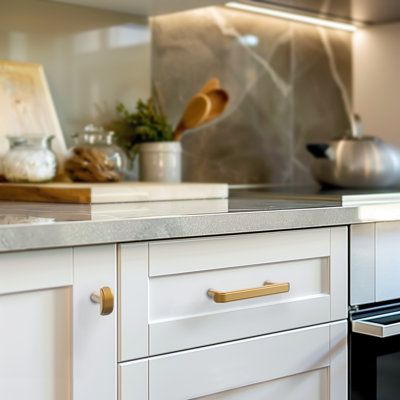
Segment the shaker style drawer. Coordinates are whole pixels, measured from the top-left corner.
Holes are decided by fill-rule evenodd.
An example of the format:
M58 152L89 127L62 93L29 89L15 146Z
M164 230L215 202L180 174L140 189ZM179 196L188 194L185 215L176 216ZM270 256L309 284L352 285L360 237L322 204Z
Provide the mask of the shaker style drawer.
M132 360L150 355L156 355L328 322L346 318L347 312L347 227L317 229L182 240L161 241L148 244L128 244L120 246L120 322L119 361Z
M192 399L215 400L221 399L230 400L281 398L287 400L305 399L310 400L342 400L347 398L347 322L342 322L323 325L249 339L161 356L139 361L119 364L119 400L137 399L142 400L181 400Z
M245 235L217 238L150 243L149 276L149 354L153 355L285 330L346 318L347 294L346 281L347 277L346 228L335 228Z

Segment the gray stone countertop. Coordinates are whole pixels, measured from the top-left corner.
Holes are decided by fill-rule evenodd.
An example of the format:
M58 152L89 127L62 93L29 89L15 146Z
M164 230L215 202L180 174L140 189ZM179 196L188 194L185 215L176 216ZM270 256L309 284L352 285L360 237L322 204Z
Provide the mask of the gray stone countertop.
M400 203L384 204L344 207L334 201L289 200L269 199L244 196L227 200L207 200L105 204L88 206L80 205L0 202L0 252L97 244L154 240L269 231L356 224L370 222L400 220Z

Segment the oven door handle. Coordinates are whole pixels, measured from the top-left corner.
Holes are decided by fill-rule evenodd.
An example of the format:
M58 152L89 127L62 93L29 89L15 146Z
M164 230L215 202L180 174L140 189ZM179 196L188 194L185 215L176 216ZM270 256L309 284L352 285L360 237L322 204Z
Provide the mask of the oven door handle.
M352 320L352 332L362 334L379 338L385 338L393 336L400 335L400 316L399 321L394 322L391 324L382 324L371 321L368 319Z

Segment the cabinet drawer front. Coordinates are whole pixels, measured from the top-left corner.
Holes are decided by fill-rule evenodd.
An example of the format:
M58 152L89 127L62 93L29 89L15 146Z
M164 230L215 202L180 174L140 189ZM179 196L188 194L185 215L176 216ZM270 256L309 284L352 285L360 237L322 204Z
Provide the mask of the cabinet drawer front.
M297 400L301 399L308 400L330 400L329 387L329 368L323 368L311 371L256 384L236 389L229 390L219 393L200 397L198 400L249 400L272 399Z
M327 258L322 258L292 262L268 264L224 270L218 270L154 278L150 279L150 308L149 313L150 335L150 354L158 354L215 343L306 326L330 321L329 263ZM210 288L230 291L260 286L267 281L290 284L289 292L222 304L214 302L206 293Z
M253 235L223 238L221 249L208 239L204 240L170 243L177 255L177 268L172 270L171 258L166 258L167 271L163 276L158 268L152 273L152 261L159 256L153 254L150 243L149 314L149 354L153 355L269 333L328 322L346 316L346 281L347 277L346 246L346 230L341 228L308 231L286 232L254 235L255 248L252 241ZM207 294L210 289L226 292L235 292L245 289L262 287L267 281L288 286L288 292L274 294L224 303L217 303ZM193 243L199 256L188 257ZM242 250L239 259L229 254L231 250L235 253L238 249ZM333 247L332 237L339 240ZM339 311L335 308L339 301ZM259 254L254 255L252 249ZM193 264L198 271L193 270ZM196 257L205 259L200 261Z
M287 400L297 399L320 400L324 399L341 400L347 398L347 371L346 367L347 353L347 323L343 322L323 325L223 344L153 358L135 363L120 364L120 400L130 400L125 394L143 393L142 400L228 399L232 400L241 399L280 398ZM148 370L147 381L137 379L145 375ZM148 396L146 388L148 384Z
M334 321L347 317L347 227L330 228L221 237L120 245L119 270L120 291L119 306L119 358L120 362L192 348ZM227 292L254 288L263 296L224 303L217 303L207 294L210 289ZM281 285L277 293L265 295L263 286L266 282ZM232 296L223 294L215 300L221 301Z
M150 386L150 400L174 400L195 398L236 388L273 380L311 370L320 369L329 366L329 326L325 325L321 327L303 329L298 331L276 334L259 338L240 341L232 344L220 345L205 349L184 352L180 354L159 357L149 361Z

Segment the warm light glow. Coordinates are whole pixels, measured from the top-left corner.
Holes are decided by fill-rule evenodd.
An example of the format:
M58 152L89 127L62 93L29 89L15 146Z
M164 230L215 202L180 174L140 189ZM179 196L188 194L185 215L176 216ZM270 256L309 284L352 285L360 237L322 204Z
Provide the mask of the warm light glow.
M244 11L252 12L270 16L284 19L298 22L321 26L329 28L342 30L350 32L354 32L357 31L357 27L351 24L333 21L323 19L304 15L296 14L292 13L255 5L233 2L228 2L225 6L232 8Z

